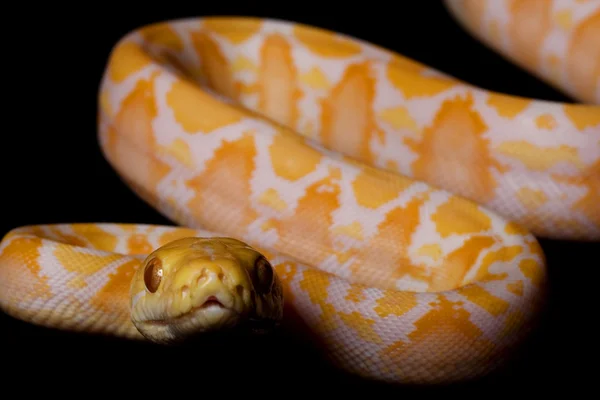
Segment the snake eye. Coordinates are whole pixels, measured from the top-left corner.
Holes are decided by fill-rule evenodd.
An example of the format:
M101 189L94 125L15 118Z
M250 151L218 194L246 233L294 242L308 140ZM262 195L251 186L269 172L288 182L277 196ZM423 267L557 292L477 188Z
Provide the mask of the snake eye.
M265 258L261 256L256 260L255 265L256 284L259 291L263 293L268 293L271 289L273 282L274 277L274 273L273 269L271 265Z
M152 293L156 292L161 282L163 273L162 264L161 260L157 258L154 258L148 262L145 268L144 275L144 280L147 290Z

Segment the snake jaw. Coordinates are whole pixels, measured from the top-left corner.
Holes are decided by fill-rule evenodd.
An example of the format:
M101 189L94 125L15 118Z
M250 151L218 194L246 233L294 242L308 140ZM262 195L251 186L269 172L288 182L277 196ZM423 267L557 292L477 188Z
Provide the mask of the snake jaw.
M140 319L134 320L134 323L142 335L153 342L163 344L169 344L183 342L206 332L223 329L234 326L243 318L243 312L236 306L236 302L226 296L212 295L206 295L204 300L184 311L175 315L168 315L162 318L150 319Z

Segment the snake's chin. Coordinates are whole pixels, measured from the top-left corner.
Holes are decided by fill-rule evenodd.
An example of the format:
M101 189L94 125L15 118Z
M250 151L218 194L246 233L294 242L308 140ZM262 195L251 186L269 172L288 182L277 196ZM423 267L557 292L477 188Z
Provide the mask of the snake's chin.
M193 307L186 313L173 317L157 320L137 321L137 327L141 334L147 339L155 343L162 344L178 344L194 340L205 333L228 329L236 326L241 319L240 313L232 308L225 305L214 296L210 296L201 305Z

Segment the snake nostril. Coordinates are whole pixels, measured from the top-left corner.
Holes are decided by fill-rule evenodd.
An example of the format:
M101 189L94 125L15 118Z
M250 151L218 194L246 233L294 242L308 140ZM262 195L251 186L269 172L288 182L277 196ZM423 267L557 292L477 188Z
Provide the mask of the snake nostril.
M236 285L236 290L237 294L241 297L243 297L244 291L244 287L241 285Z
M181 289L181 294L183 298L187 297L189 294L189 287L188 285L184 285Z
M222 283L224 280L225 276L223 272L221 272L218 274L218 278Z
M203 269L196 279L196 285L198 286L202 284L207 278L207 273L205 269Z

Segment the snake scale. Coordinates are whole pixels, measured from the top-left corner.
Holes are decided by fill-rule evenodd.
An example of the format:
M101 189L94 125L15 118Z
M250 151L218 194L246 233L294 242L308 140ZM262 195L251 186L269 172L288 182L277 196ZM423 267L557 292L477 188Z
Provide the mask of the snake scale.
M291 317L283 311L284 303L314 333L332 361L348 372L388 382L427 383L451 382L479 376L495 369L525 337L543 307L547 276L545 256L536 238L600 241L600 2L595 0L446 0L445 5L461 26L495 51L576 99L580 103L557 103L487 91L363 40L322 29L281 20L235 17L190 18L147 25L124 36L112 50L99 90L99 143L107 160L136 194L180 226L107 223L52 224L14 227L0 243L0 305L7 314L32 323L56 328L167 343L248 321L277 323Z

